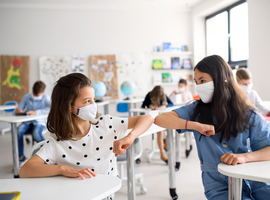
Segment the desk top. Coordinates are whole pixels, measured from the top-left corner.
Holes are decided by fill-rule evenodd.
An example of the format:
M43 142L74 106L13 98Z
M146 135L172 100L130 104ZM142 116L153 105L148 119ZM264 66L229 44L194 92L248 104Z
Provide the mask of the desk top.
M99 175L92 178L86 178L84 181L79 178L68 178L63 176L59 176L42 178L30 178L8 179L0 179L0 192L18 191L21 193L20 200L32 200L37 199L41 200L56 199L63 199L67 200L84 199L99 200L104 198L119 190L121 187L121 179L114 176L106 175Z
M106 105L110 103L110 101L103 101L99 102L96 102L97 107L98 106L102 106Z
M13 109L15 109L14 105L0 105L0 110Z
M218 170L220 173L230 177L246 179L255 181L266 182L270 183L270 161L264 161L260 162L252 162L243 164L239 164L234 166L233 165L229 165L222 163L221 162L218 166Z
M139 138L144 137L148 135L150 135L157 132L162 131L167 129L162 127L161 127L154 124L152 124L148 130L138 137ZM125 134L126 135L133 129L128 129Z
M43 118L47 118L48 115L34 115L22 116L6 115L0 115L0 121L4 122L13 123L18 123L23 122L30 121Z
M173 106L171 107L164 108L162 109L158 109L159 113L169 112L182 106ZM145 113L147 110L144 108L133 108L129 110L131 111L129 112L140 112Z
M121 99L117 99L111 100L111 102L122 103L139 103L144 101L144 98L132 98L134 99L125 100Z

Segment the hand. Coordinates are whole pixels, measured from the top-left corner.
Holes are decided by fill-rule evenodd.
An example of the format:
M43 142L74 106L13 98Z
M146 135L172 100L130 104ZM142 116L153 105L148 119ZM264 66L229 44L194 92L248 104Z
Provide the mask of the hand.
M21 109L17 108L16 107L15 114L23 113L23 111Z
M198 123L198 126L195 130L199 131L202 135L208 136L215 135L215 130L213 125L210 125Z
M126 150L133 142L135 138L133 138L129 135L119 140L114 141L113 149L113 153L114 151L116 158L119 155L124 154Z
M29 114L27 115L36 115L36 111L32 110L25 113Z
M246 163L246 160L244 154L239 154L225 153L227 154L223 154L220 158L222 163L224 163L230 165L242 164Z
M66 177L79 177L83 180L85 180L84 174L88 176L90 177L88 178L93 178L91 177L96 176L96 173L91 170L88 168L82 170L73 168L65 165L62 165L61 168L61 172L62 170L61 174Z

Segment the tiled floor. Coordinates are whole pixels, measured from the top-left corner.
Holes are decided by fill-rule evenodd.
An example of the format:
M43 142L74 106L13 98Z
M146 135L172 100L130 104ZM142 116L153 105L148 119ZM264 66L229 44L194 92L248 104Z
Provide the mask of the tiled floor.
M147 162L146 155L142 155L141 160L143 161L139 164L135 164L136 173L143 173L144 181L143 179L144 184L147 189L147 193L142 195L140 192L140 188L136 187L137 200L167 200L171 199L169 193L169 187L168 168L163 161L161 161L159 157L159 153L155 153L152 159L151 163ZM193 149L189 157L185 158L184 150L185 144L185 139L181 137L180 141L181 145L181 165L180 169L176 174L176 190L180 200L205 200L201 179L201 175L199 161L197 155L197 149L193 140ZM6 179L13 178L12 169L12 157L11 136L9 132L4 135L0 135L0 179ZM115 194L115 200L127 200L127 188L124 182L121 189ZM143 138L143 148L151 147L151 136L146 136L148 137ZM26 145L25 149L26 155L31 149L30 145Z

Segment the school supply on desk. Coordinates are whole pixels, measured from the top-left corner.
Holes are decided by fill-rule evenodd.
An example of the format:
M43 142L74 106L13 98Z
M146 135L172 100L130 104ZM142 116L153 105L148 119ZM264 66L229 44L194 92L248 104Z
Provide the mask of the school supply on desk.
M24 112L25 113L17 113L16 116L27 116L28 114Z
M153 59L153 69L162 69L163 68L162 61L161 59Z
M171 69L180 69L180 58L178 57L171 57Z
M19 200L20 192L16 191L12 192L0 192L0 199L3 200Z

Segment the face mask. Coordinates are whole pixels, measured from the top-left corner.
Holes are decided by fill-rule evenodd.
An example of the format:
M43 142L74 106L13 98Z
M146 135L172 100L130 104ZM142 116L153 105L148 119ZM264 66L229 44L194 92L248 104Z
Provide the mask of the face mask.
M205 84L196 85L196 90L201 99L204 103L208 103L212 101L214 90L214 85L213 81L209 81L211 82L203 83Z
M179 93L181 93L185 92L185 88L183 87L179 87L178 89Z
M34 96L32 93L32 98L34 101L38 100L42 100L43 96L43 94L39 96Z
M253 83L248 84L250 85L240 85L240 86L244 91L248 92L252 89L253 85Z
M90 104L86 106L78 108L74 106L71 107L77 108L77 112L76 115L82 119L87 121L91 121L93 123L97 123L98 121L96 118L95 120L97 111L97 107L96 103L91 103L93 104Z

